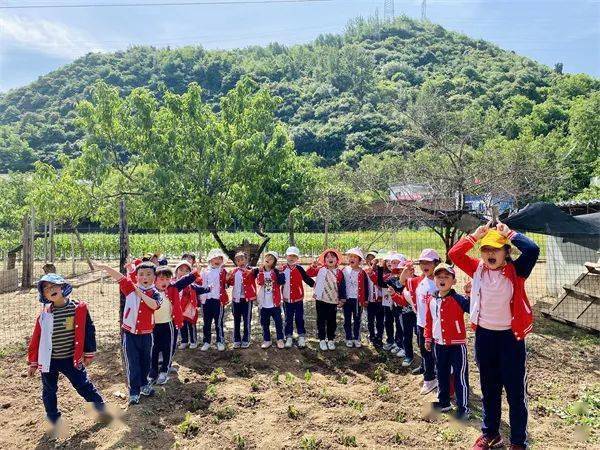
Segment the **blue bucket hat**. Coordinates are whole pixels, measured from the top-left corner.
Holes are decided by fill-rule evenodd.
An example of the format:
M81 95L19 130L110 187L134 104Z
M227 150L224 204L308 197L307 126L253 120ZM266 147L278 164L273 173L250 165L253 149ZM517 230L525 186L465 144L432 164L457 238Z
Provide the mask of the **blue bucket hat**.
M62 286L61 287L62 293L64 297L68 297L71 293L73 288L71 284L67 283L65 279L59 275L51 273L45 275L39 280L37 284L37 288L39 293L39 301L42 303L52 303L44 297L43 292L43 283L46 282Z

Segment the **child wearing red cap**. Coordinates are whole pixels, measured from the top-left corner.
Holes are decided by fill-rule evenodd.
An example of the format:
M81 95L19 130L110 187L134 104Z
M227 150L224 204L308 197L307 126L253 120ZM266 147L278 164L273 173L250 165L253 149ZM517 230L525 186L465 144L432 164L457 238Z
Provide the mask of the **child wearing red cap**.
M434 280L433 273L434 268L440 263L441 259L438 253L433 249L424 249L421 253L418 260L422 273L420 276L415 276L415 269L413 264L409 260L400 277L400 283L407 288L411 295L416 311L416 331L417 341L421 354L421 366L411 372L416 375L423 374L424 379L423 386L420 392L423 396L437 388L437 382L435 372L435 358L433 352L427 350L425 346L424 330L426 321L427 298L437 291Z
M469 300L455 292L453 287L456 282L455 270L451 266L441 263L434 270L434 279L438 291L427 299L425 335L425 346L428 351L435 350L435 360L438 385L438 401L432 404L434 410L445 412L451 410L450 395L450 382L453 377L457 408L456 416L460 421L469 419L468 396L469 389L468 378L468 368L464 314L469 311Z
M336 316L337 312L337 308L342 306L342 302L346 299L346 289L344 276L341 269L338 268L341 259L341 255L339 251L335 249L326 249L311 266L307 271L308 275L315 278L314 296L316 309L317 323L317 331L319 342L319 346L322 351L331 350L335 350L335 334L337 326Z
M499 430L501 419L501 401L503 387L506 392L510 412L509 416L511 432L511 449L515 450L527 448L527 423L528 417L526 391L526 351L524 339L532 329L533 315L525 290L525 283L539 258L539 247L530 239L499 222L494 230L489 224L477 228L474 233L460 239L449 251L449 256L456 265L473 279L470 300L470 322L475 331L475 354L480 373L483 408L483 419L482 434L473 446L473 450L484 450L504 445ZM480 259L469 257L468 252L480 241ZM514 262L510 256L512 242L522 254Z

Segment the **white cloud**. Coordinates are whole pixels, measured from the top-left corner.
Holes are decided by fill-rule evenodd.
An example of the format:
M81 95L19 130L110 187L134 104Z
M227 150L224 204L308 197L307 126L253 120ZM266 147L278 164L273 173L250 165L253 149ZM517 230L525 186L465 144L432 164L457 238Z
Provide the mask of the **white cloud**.
M9 15L0 15L0 46L13 46L38 51L45 54L67 58L77 57L92 51L103 51L102 46L80 30L61 23L40 19L35 19Z

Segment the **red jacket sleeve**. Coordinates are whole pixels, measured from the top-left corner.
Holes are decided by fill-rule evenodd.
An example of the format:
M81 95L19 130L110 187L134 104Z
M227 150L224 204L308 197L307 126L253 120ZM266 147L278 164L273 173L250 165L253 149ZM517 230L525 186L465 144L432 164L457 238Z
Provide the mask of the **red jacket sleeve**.
M426 306L426 322L424 330L424 335L425 339L428 343L432 341L432 336L433 320L431 312L430 305L431 297L427 297Z
M28 351L28 362L30 366L38 367L38 356L39 346L41 334L41 326L39 320L39 315L36 320L33 333L29 344Z
M179 292L174 286L169 286L169 290L168 295L170 300L172 304L172 314L174 325L179 329L183 326L183 316L181 302Z
M309 266L307 270L306 268L306 274L310 277L316 277L318 273L320 268L318 267Z
M135 291L135 287L132 281L126 277L124 277L119 281L119 285L120 291L121 293L126 296L130 294Z
M472 277L477 269L479 263L478 259L470 257L467 253L474 247L476 240L473 236L469 235L460 239L449 251L448 254L453 263L469 276Z

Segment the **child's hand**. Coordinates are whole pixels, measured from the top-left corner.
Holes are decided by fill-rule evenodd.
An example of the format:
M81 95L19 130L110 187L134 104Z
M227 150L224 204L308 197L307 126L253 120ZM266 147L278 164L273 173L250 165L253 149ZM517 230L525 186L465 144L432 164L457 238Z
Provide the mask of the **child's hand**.
M496 227L497 231L503 236L507 238L511 231L510 229L506 224L499 222L498 222Z
M316 259L312 261L311 266L311 267L316 269L317 267L318 269L318 262Z
M394 289L392 287L388 287L387 290L389 294L390 295L394 295L395 293Z
M466 296L470 296L472 287L472 282L473 281L469 280L465 283L464 287L464 291L466 295Z
M489 230L491 225L491 221L485 225L479 226L472 234L477 240L481 239L487 234Z
M402 275L406 277L406 278L410 278L414 276L415 272L415 268L411 261L404 269Z
M28 371L28 375L29 377L33 377L35 374L37 370L37 366L29 366Z
M338 308L342 308L344 304L344 301L339 300L337 304Z
M431 350L432 346L431 342L426 341L425 344L425 348L429 353Z
M86 368L87 367L92 364L93 360L93 357L85 357L84 355L83 360L83 364Z

